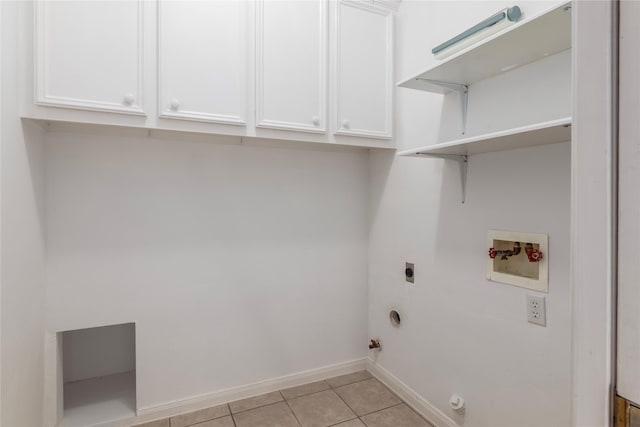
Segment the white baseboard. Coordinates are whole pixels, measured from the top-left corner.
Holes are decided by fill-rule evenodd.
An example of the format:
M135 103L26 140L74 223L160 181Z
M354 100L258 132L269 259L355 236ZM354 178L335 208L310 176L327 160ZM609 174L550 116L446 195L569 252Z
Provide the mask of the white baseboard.
M370 359L368 359L368 369L370 373L395 393L417 412L437 427L460 427L456 422L429 402L392 374L387 370Z
M136 417L105 424L111 427L125 427L173 416L258 395L304 384L358 371L367 369L369 365L367 357L337 364L284 376L247 385L231 388L186 399L169 402L161 405L138 408Z

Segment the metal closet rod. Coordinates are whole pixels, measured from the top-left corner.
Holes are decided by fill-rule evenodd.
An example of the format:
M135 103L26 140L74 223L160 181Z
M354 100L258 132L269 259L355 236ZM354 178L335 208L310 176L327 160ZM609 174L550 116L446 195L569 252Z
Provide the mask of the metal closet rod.
M463 40L484 29L492 26L505 19L513 22L518 20L521 16L521 11L518 5L505 9L486 19L449 40L439 45L432 49L432 53L435 54Z

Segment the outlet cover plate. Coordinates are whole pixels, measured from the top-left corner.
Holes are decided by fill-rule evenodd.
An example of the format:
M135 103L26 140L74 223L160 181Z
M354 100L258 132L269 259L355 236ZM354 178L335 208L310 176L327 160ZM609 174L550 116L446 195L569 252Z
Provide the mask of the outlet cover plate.
M527 318L528 322L542 326L546 326L546 306L545 297L541 296L527 295L526 299L527 305Z

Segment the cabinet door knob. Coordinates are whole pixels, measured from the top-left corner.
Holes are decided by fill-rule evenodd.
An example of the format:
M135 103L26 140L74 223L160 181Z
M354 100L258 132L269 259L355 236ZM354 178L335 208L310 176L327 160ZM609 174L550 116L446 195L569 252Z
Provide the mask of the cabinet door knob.
M349 129L350 127L350 121L348 119L344 119L342 122L342 127L345 129Z
M313 116L312 118L312 122L314 126L319 126L320 122L320 118L317 116Z
M174 98L170 102L170 109L174 111L176 111L179 109L180 105L179 100Z
M134 95L130 93L126 93L123 98L123 103L126 105L130 106L134 104L135 99Z

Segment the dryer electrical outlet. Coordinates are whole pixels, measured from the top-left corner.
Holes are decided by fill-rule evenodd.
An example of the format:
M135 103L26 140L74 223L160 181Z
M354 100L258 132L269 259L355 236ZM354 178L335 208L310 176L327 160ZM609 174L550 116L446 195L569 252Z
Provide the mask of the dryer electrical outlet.
M405 265L405 278L406 282L413 283L414 283L414 276L415 272L414 265L413 263L406 262Z

